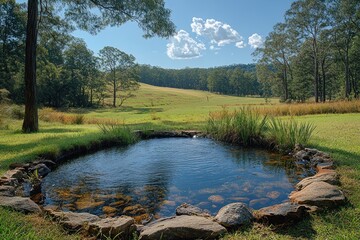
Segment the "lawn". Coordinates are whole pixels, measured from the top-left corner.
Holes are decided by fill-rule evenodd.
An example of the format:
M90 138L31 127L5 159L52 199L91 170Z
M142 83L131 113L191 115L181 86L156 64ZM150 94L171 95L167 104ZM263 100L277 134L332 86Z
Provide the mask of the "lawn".
M143 84L136 97L127 101L123 107L114 109L109 107L101 109L74 109L68 112L59 113L45 108L43 113L53 116L64 115L59 118L52 117L40 122L40 132L35 134L22 134L19 129L21 128L21 121L3 117L0 123L0 174L7 170L9 163L20 162L35 159L40 153L58 153L75 145L86 145L104 137L97 124L110 123L124 123L138 129L144 128L167 129L202 129L210 111L218 111L225 107L230 109L234 109L241 106L252 106L271 107L278 104L278 99L271 99L269 104L260 98L243 98L219 95L201 91L176 89L155 87ZM360 183L360 114L351 113L347 114L329 114L297 116L296 120L310 122L317 126L309 145L330 153L335 160L341 177L342 186L350 202L348 205L337 210L313 215L291 228L283 229L272 229L255 224L225 237L227 239L360 239ZM34 216L27 216L9 211L4 209L0 209L0 239L77 239L78 235L65 235L58 227L46 220L40 220ZM69 123L65 121L66 116L81 114L84 118L84 123L79 125ZM38 229L42 230L37 233Z

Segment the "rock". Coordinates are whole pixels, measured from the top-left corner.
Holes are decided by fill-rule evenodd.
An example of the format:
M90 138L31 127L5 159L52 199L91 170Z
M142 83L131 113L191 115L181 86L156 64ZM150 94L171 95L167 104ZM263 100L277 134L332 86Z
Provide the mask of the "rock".
M235 228L245 224L250 223L253 218L253 216L250 209L248 208L246 204L239 202L237 203L232 203L225 206L220 209L218 213L215 217L215 221L228 228Z
M92 198L91 194L84 194L75 202L76 208L79 210L81 210L89 208L94 208L102 205L106 202L104 201L96 201Z
M222 196L218 195L212 195L207 199L215 203L221 203L225 200L224 199Z
M268 224L287 224L301 219L307 214L307 209L305 206L294 203L293 203L288 202L280 204L271 206L263 208L262 208L255 213L255 217L257 221Z
M138 215L146 213L146 209L143 208L140 204L136 204L136 205L125 207L123 210L123 214L128 215Z
M104 206L102 209L102 211L106 214L111 214L116 212L117 210L118 209L108 206Z
M139 239L144 240L152 240L165 239L169 240L180 239L215 239L226 233L226 229L217 223L210 220L206 218L197 216L188 216L184 215L158 220L146 226L141 233Z
M269 198L272 199L276 199L280 196L280 192L276 191L270 191L272 192L269 192L265 195Z
M16 168L12 170L8 170L4 175L4 179L6 178L10 179L14 178L12 179L22 180L25 176L25 175L23 171L25 169L21 168Z
M343 193L339 188L335 186L325 182L320 181L318 182L314 182L308 185L300 191L295 192L291 193L289 197L291 201L296 203L320 207L320 208L333 207L344 203L346 199Z
M140 224L144 224L148 223L152 220L152 216L151 216L147 213L145 213L140 215L134 216L133 217L136 223Z
M330 162L320 163L316 165L316 170L318 171L326 169L334 169L334 165L332 161L328 161Z
M206 211L208 210L203 210L198 207L185 203L182 204L176 208L176 215L186 215L193 216L210 217L210 212Z
M43 160L34 161L33 164L37 165L40 164L45 164L48 168L53 169L56 165L56 163L54 161L45 159Z
M41 210L39 206L29 198L17 197L12 197L0 196L0 206L7 207L13 209L13 210L25 213L41 213Z
M333 170L322 169L321 171L314 175L315 176L305 178L298 183L296 185L296 189L299 190L303 189L304 188L310 184L314 182L320 182L320 181L328 183L332 185L339 185L340 183L338 174Z
M12 169L18 168L22 168L26 169L30 167L30 164L28 163L13 163L9 165L9 168Z
M101 219L97 216L92 214L86 213L63 212L57 212L50 209L46 211L50 216L54 218L66 229L70 231L77 231L83 228L90 223L100 220Z
M269 199L267 198L261 198L259 199L254 199L249 202L249 206L252 207L256 206L258 204L263 205L267 203L268 201L269 203Z
M34 166L29 168L29 171L35 172L36 170L38 176L43 178L44 177L50 173L51 171L44 163L40 163Z
M163 201L163 205L174 206L176 205L176 202L175 201L165 200Z
M130 239L131 233L135 230L134 221L135 220L130 217L126 216L120 216L122 217L114 218L108 218L102 219L98 221L92 222L89 224L89 228L88 232L92 235L97 237L97 239Z
M0 186L0 196L5 196L10 197L15 196L15 188L12 186Z

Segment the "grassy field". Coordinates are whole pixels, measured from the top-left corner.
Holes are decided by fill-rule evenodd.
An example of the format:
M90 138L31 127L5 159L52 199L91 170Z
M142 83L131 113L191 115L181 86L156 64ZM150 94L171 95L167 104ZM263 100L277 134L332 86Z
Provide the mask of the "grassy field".
M0 174L4 173L11 162L20 162L35 159L40 153L58 153L75 145L86 145L94 141L98 141L105 137L100 131L97 124L110 123L124 123L138 129L202 129L210 111L218 111L224 108L235 109L241 106L263 107L269 109L280 106L277 99L271 99L269 104L260 98L243 98L218 95L200 91L153 87L144 84L139 91L136 98L131 99L121 108L116 109L110 108L85 110L79 109L74 109L69 112L59 112L49 109L39 111L43 119L40 123L41 132L34 134L24 134L20 133L21 121L10 118L4 113L0 119ZM225 237L225 239L360 239L360 128L360 114L350 113L346 114L327 114L298 116L294 118L301 122L310 122L317 126L309 145L330 153L335 160L341 177L342 186L350 202L348 205L337 210L314 215L290 228L284 229L273 229L255 224ZM26 216L0 208L0 239L76 239L82 237L78 235L66 235L56 226L48 221L32 216ZM81 114L83 124L71 124L71 118Z

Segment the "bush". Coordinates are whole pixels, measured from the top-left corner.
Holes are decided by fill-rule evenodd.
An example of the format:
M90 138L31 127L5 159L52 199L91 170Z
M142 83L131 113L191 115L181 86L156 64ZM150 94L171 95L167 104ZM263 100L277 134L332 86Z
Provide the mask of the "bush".
M109 125L101 124L103 125L98 125L102 132L105 136L107 138L118 141L120 144L127 145L135 143L138 139L138 138L132 130L128 127L124 125Z
M210 116L206 127L206 131L212 135L215 139L232 143L240 143L244 145L250 145L255 144L262 139L264 131L266 127L267 116L262 116L256 112L248 108L242 108L238 111L235 111L231 113L224 109L220 114L210 114Z
M75 116L73 120L73 124L77 124L79 125L84 123L85 119L84 115L79 114Z

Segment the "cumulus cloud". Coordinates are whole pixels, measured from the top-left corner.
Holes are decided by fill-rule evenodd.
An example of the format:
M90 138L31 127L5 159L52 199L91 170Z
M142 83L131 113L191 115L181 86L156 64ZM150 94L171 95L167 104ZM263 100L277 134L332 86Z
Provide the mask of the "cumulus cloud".
M262 38L259 34L255 33L248 38L248 43L251 47L252 48L256 48L261 47L263 43L263 39Z
M201 56L201 51L206 49L205 45L203 43L197 42L197 41L190 37L189 33L184 30L180 30L176 35L171 38L171 42L167 44L167 55L172 59L186 59L197 58Z
M203 36L209 38L211 44L216 45L220 47L233 43L238 47L240 46L240 48L244 47L243 38L240 34L229 25L221 22L214 19L208 19L204 20L200 18L193 17L191 25L192 31L198 35Z

